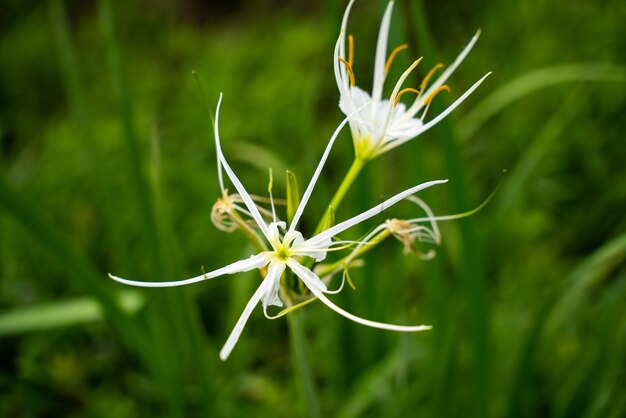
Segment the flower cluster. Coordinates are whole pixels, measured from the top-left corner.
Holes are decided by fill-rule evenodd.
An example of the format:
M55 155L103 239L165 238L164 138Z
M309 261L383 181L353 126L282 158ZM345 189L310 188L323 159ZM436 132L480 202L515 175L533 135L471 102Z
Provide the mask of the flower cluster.
M383 83L390 64L399 49L395 50L384 64L384 58L393 2L389 3L381 27L376 57L373 92L371 97L355 85L352 66L353 40L350 36L349 57L345 58L344 36L348 15L354 1L351 1L344 15L341 32L335 50L335 72L340 94L340 107L346 116L331 137L304 192L286 221L277 218L275 204L290 205L289 199L280 202L273 198L270 180L269 198L250 194L231 167L222 151L219 130L219 121L222 98L220 94L215 115L214 131L219 183L222 194L213 207L211 218L216 227L227 232L242 231L258 249L258 253L220 268L189 279L167 282L149 282L129 280L110 275L112 279L124 284L145 287L165 287L186 285L223 276L258 269L264 278L250 299L220 353L222 361L229 356L254 308L260 303L267 318L275 318L316 298L337 313L355 322L371 327L396 331L412 332L430 329L427 325L405 326L372 321L353 315L335 304L326 295L342 290L329 290L328 285L334 274L353 265L360 256L388 236L393 236L403 242L406 250L427 258L434 256L432 250L422 254L414 245L415 239L439 245L440 236L436 218L425 202L412 195L422 190L448 181L437 180L420 184L400 192L365 211L338 223L334 222L332 209L323 217L315 233L307 239L298 229L298 225L336 139L343 128L349 124L355 143L356 159L366 161L422 133L446 115L472 92L482 80L477 83L450 107L430 122L422 122L431 98L443 89L446 80L473 46L475 38L450 68L427 88L432 71L423 81L415 102L408 110L399 100L401 95L408 90L400 90L405 79L417 64L413 64L400 78L389 100L382 100ZM404 199L410 201L421 207L426 216L410 220L391 219L382 224L358 242L339 240L337 236L352 227L377 215ZM290 291L284 279L288 274L298 279L301 290L298 297L289 297ZM351 250L343 259L329 264L322 264L329 251ZM333 201L336 208L353 178L347 177ZM283 307L286 303L287 309L274 316L268 315L268 306ZM224 172L237 193L230 194L224 183ZM414 117L425 106L421 118ZM271 205L270 209L261 205Z

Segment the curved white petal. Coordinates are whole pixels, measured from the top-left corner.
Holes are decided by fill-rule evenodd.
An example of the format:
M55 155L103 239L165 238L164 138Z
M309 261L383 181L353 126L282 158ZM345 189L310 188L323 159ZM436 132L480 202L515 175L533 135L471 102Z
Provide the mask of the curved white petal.
M313 288L318 292L327 292L327 287L316 274L306 267L302 265L294 259L291 258L286 261L286 263L290 268L305 284L313 293Z
M395 105L395 100L404 82L413 70L417 67L421 60L421 58L412 63L404 72L399 79L395 85L389 100L386 115L385 121L381 126L381 137L386 132L395 110L397 115L399 111L400 111L405 109L404 104Z
M281 262L271 262L268 268L268 271L264 281L268 281L266 292L262 299L262 303L265 309L268 306L278 306L282 308L283 304L279 297L280 278L285 269L285 263Z
M336 81L340 94L340 100L344 98L349 99L349 90L350 86L347 71L339 59L339 56L343 58L340 52L341 46L344 42L345 33L342 31L339 36L336 42L334 53L334 61L333 65L334 73Z
M220 351L219 356L221 360L225 361L231 353L241 334L245 325L253 310L258 304L266 293L270 282L266 280L263 280L247 304L236 324L223 347Z
M445 83L467 56L473 47L476 43L480 35L481 30L478 30L467 45L457 57L453 63L449 66L444 71L437 79L427 90L428 91L424 93L424 97L428 97L428 93L433 91Z
M479 29L466 46L457 57L453 63L445 69L443 73L437 78L433 84L426 89L421 95L421 97L427 97L439 87L443 85L454 72L467 56L477 41L481 32ZM416 100L414 104L411 107L409 112L414 114L420 110L423 106L423 100Z
M380 27L375 58L373 80L372 97L376 100L380 100L382 97L383 87L386 75L384 71L387 57L386 55L391 16L394 2L395 1L391 0L387 6Z
M219 133L219 115L223 94L220 93L215 116L214 132L216 145L216 151L218 158L231 181L237 190L247 208L250 212L253 218L266 238L269 240L269 233L267 225L252 199L226 160L221 149Z
M287 232L292 232L294 231L313 191L315 185L323 168L334 143L341 130L345 125L353 116L370 104L366 103L355 110L342 121L335 131L330 139L314 173L303 195Z
M453 111L475 91L480 85L491 73L490 71L475 83L460 97L441 113L431 120L424 124L420 132L420 134L433 127ZM391 142L380 148L375 155L380 155L412 139L414 137L408 137Z
M326 257L328 249L334 244L330 238L326 239L328 240L323 240L312 242L302 240L301 242L296 243L291 249L291 253L295 256L304 256L309 257L314 259L318 262L323 261Z
M324 241L363 221L375 216L384 210L390 207L396 203L417 192L437 184L442 184L447 182L449 180L436 180L434 181L426 182L399 193L383 202L356 216L340 223L307 240L303 245L308 245L315 246Z
M378 322L365 319L352 314L339 307L329 300L324 294L324 290L321 289L319 283L324 284L312 271L293 260L289 260L287 263L292 270L303 282L316 297L327 306L341 315L353 321L369 327L402 332L417 332L431 329L433 327L427 325L411 326L405 326Z
M336 81L340 92L340 96L349 96L349 78L347 69L343 65L338 58L341 57L345 59L345 40L347 24L350 11L355 0L351 0L346 9L343 16L340 33L336 42L333 59L333 65Z
M254 255L247 259L237 261L226 266L212 271L196 277L177 281L163 282L148 282L129 280L125 279L109 274L110 278L118 282L129 285L141 287L172 287L186 285L214 278L224 275L247 271L263 267L269 263L271 255L268 253L264 252L259 254Z

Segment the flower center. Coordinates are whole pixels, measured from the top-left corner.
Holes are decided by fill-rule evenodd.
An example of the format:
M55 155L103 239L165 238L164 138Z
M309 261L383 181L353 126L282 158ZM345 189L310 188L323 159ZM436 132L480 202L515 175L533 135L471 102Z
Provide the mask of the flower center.
M276 257L277 258L282 261L285 261L291 257L291 253L288 245L285 243L278 240L273 246L274 248L274 253Z

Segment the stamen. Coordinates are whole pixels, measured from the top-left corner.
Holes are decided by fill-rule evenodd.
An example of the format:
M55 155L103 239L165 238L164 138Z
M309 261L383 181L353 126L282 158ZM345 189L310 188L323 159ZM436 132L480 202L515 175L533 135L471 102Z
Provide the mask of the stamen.
M436 89L431 93L424 99L424 104L426 105L430 104L430 103L435 96L440 92L445 90L446 91L450 92L450 88L446 85L442 85Z
M402 90L396 95L396 97L394 101L394 108L399 103L400 99L403 94L408 92L412 92L418 95L420 94L420 91L416 89L412 88L406 88Z
M387 59L384 70L385 73L388 73L391 65L396 55L403 50L408 48L410 46L407 44L402 44L394 49Z
M443 63L438 63L440 64L435 65L427 74L420 85L420 90L423 91L432 77L436 71L442 68L443 68Z
M339 61L343 63L346 67L349 73L350 79L350 83L353 88L355 85L355 78L353 70L351 64L343 58L342 57L338 57Z
M348 39L349 45L349 49L348 62L351 68L353 66L354 58L354 39L352 35L349 35Z

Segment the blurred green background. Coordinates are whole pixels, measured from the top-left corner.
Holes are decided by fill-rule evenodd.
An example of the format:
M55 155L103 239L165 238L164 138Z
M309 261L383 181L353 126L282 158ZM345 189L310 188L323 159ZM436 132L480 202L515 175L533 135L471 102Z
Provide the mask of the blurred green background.
M332 50L346 2L257 0L247 1L3 1L0 24L0 417L171 417L300 416L377 417L626 417L626 144L624 138L626 123L626 2L616 0L599 3L590 0L506 2L397 0L389 48L408 41L410 48L395 61L391 81L416 57L425 56L413 84L436 62L450 63L478 28L483 28L478 44L450 81L453 94L436 98L441 108L489 70L494 72L471 98L434 130L370 163L336 216L342 220L407 187L432 179L450 178L450 183L420 194L439 215L473 209L502 183L490 205L468 220L442 223L443 243L431 262L402 253L402 244L391 239L365 257L367 267L351 271L357 290L346 289L333 300L356 314L381 321L434 324L431 332L403 335L358 326L315 302L293 316L299 336L290 335L285 318L270 322L256 309L229 361L220 362L218 352L260 279L252 272L176 289L133 289L111 282L105 273L148 280L187 278L249 255L252 250L241 235L219 232L210 222L211 207L219 196L210 118L191 70L196 70L212 107L224 91L221 124L224 151L250 192L265 194L268 165L275 170L275 195L284 196L284 169L294 170L303 189L341 116L332 69ZM355 37L355 70L358 85L370 86L376 36L386 1L357 0L348 29ZM309 234L353 158L348 130L341 134L303 221ZM400 205L355 232L355 236L388 217L413 217L411 205ZM304 343L306 365L293 359L295 338Z

